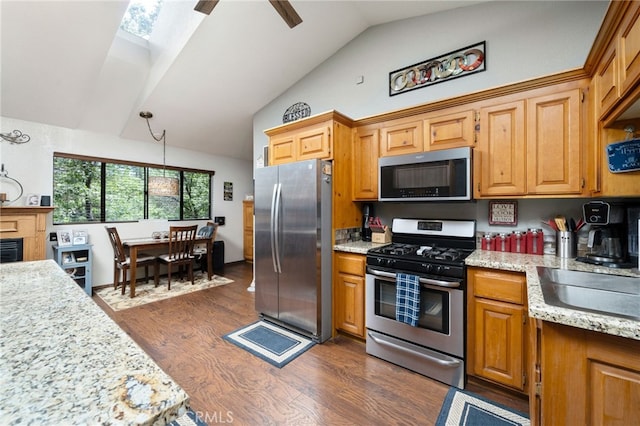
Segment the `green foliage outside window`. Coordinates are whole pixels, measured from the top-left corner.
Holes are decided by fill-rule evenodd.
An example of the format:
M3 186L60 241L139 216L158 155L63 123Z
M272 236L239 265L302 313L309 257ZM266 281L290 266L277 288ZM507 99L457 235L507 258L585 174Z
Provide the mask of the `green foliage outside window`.
M136 221L142 219L157 219L180 220L209 219L211 210L211 173L148 167L135 164L114 163L71 158L56 154L53 160L54 177L53 196L54 205L53 220L55 224ZM179 179L182 194L175 196L157 196L147 195L146 186L146 176L164 176Z

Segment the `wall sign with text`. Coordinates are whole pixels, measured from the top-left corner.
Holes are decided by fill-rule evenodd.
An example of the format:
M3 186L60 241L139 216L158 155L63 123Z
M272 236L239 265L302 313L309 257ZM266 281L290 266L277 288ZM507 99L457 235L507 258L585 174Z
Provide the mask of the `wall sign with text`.
M517 213L517 201L491 201L489 204L489 225L504 225L513 226L517 225L518 220Z
M392 96L409 91L425 87L442 82L469 75L486 70L486 48L485 41L451 52L445 54L441 56L423 61L404 68L393 71L389 73L389 95Z

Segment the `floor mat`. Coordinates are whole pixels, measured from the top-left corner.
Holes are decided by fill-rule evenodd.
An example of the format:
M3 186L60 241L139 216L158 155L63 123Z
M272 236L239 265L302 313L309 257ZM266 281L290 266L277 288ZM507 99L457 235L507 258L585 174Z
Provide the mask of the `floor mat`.
M230 342L277 367L281 368L312 347L316 343L305 337L275 325L266 321L259 321L237 330L224 336L224 339Z

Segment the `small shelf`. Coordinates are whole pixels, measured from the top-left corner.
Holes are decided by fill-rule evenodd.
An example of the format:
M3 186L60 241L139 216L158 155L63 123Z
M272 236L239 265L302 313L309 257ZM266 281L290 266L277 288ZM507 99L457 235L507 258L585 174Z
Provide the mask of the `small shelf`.
M62 246L54 245L53 248L55 260L68 275L90 296L92 295L92 256L91 245L80 245Z

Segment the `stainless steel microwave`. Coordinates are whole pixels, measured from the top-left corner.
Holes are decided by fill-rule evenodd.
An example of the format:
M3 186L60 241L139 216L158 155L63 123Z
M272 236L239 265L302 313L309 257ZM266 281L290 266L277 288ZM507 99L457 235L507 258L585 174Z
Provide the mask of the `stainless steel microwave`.
M472 148L465 147L397 156L379 158L379 201L456 201L472 199L472 175L471 171L472 157Z

